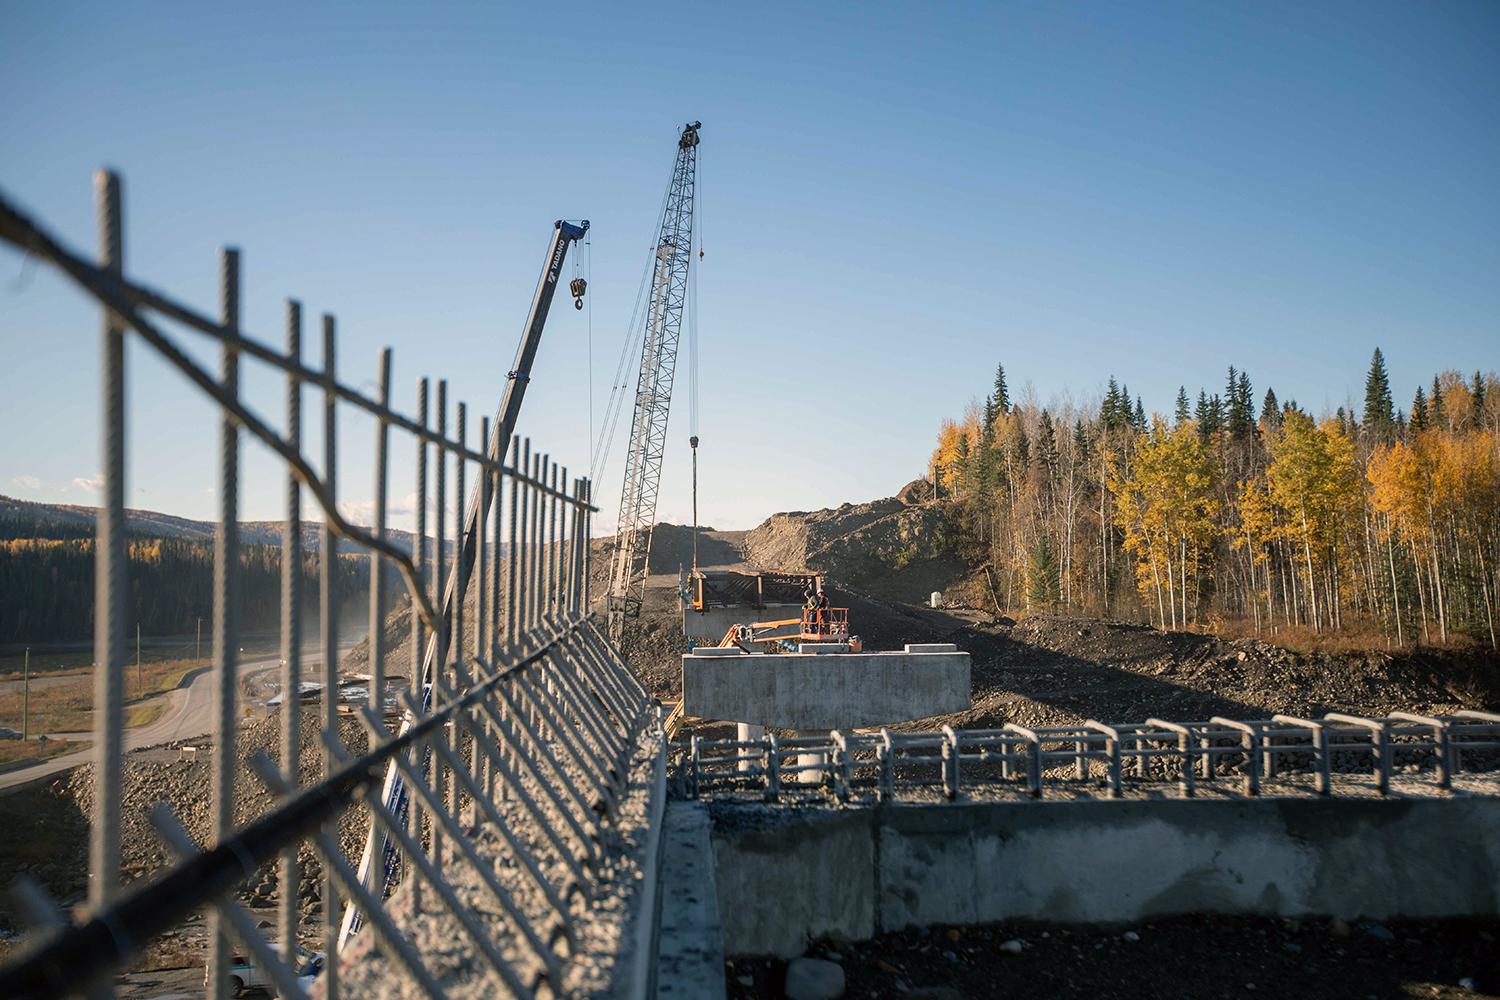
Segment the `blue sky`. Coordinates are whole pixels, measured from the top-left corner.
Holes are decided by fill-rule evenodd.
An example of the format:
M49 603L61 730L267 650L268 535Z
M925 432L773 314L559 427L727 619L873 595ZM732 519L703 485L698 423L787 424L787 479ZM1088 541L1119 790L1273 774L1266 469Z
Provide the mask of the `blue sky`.
M888 495L922 472L939 422L986 392L996 362L1040 401L1096 399L1111 373L1166 412L1180 383L1216 390L1229 363L1316 411L1357 396L1372 346L1382 346L1401 402L1437 368L1494 369L1500 337L1500 5L1488 3L833 5L348 5L10 4L0 8L0 188L83 250L94 247L90 172L108 162L126 175L128 273L212 311L218 245L244 251L246 328L277 341L285 295L340 318L342 375L372 387L378 347L394 346L397 405L410 409L417 375L445 376L476 417L494 410L554 218L592 220L590 311L554 310L522 425L574 471L587 466L590 335L596 430L645 260L680 123L702 119L704 260L699 273L701 518L720 527L750 527L770 513ZM0 493L88 504L97 467L97 312L59 279L1 248ZM131 351L130 503L191 516L212 515L213 411L138 345ZM659 516L690 518L684 356ZM249 447L241 504L247 517L280 516L279 474L260 448ZM371 496L367 427L347 424L340 493L356 504ZM280 417L277 379L247 371L249 398L267 416ZM599 489L611 525L625 446L617 441ZM393 496L409 490L409 457L398 454Z

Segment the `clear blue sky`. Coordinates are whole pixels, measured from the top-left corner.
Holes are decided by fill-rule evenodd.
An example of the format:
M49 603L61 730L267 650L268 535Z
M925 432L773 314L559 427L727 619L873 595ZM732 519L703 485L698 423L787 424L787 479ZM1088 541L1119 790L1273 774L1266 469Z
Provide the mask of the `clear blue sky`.
M493 411L555 217L592 219L593 395L601 413L682 121L703 120L704 262L700 272L702 521L746 528L770 513L888 495L923 470L938 422L985 392L996 361L1039 398L1095 399L1110 373L1166 411L1179 383L1216 390L1229 363L1248 369L1255 385L1322 411L1357 395L1372 346L1383 347L1400 402L1438 367L1495 368L1500 329L1500 3L1373 3L862 5L365 5L6 3L0 10L0 186L82 249L94 247L90 172L108 162L126 174L128 272L212 310L217 246L243 248L247 328L277 341L284 295L340 317L344 373L370 385L380 344L396 348L397 403L410 408L418 374L447 375L476 415ZM32 499L89 503L96 469L97 313L59 280L1 249L0 491ZM212 514L212 411L139 347L133 350L130 503L197 517ZM588 320L560 300L540 356L522 424L574 470L588 465ZM660 516L689 518L686 381L678 381ZM241 503L247 517L280 516L275 468L253 447ZM345 452L343 496L370 497L368 457ZM260 373L246 381L261 412L280 417L276 381ZM617 443L600 492L612 523L624 444ZM410 490L405 457L393 493Z

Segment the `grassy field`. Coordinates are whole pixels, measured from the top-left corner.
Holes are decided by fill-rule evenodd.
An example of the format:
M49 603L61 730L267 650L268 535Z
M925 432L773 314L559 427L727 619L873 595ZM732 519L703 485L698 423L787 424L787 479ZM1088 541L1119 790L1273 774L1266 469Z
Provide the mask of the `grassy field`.
M93 681L90 668L80 667L51 673L47 686L33 686L30 697L30 730L32 734L88 731L92 725ZM177 659L143 663L139 671L132 665L125 675L126 721L127 726L145 725L159 717L163 707L159 705L141 705L143 700L178 686L188 672L208 665L209 661ZM22 730L23 692L19 685L8 685L0 694L0 724Z
M30 656L31 676L66 674L87 671L95 661L91 643L33 645ZM198 645L194 637L145 637L140 648L140 659L143 666L159 663L178 662L197 659ZM279 649L279 634L274 631L243 636L240 641L242 657L257 658L274 655ZM0 653L0 681L21 679L25 665L25 650L19 646L6 646ZM135 670L136 656L135 638L132 634L127 641L127 655L131 672ZM206 623L201 649L205 663L212 654L211 638Z
M5 769L20 762L40 762L64 754L86 749L90 744L86 742L62 740L52 740L42 741L35 738L28 740L8 740L0 741L0 769Z

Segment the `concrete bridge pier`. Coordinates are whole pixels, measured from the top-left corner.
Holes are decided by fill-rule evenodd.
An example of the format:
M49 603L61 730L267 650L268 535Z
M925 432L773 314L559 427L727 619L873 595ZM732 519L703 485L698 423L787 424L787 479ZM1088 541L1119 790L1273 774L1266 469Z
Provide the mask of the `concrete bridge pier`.
M810 786L822 785L828 765L828 754L820 751L806 751L798 754L796 760L798 766L812 769L797 772L795 783ZM827 730L798 730L795 735L799 737L821 737L827 734Z
M764 737L766 730L765 726L743 723L737 723L737 732L736 739L741 742L761 741ZM739 762L737 770L741 772L750 772L755 766L754 761L746 759Z

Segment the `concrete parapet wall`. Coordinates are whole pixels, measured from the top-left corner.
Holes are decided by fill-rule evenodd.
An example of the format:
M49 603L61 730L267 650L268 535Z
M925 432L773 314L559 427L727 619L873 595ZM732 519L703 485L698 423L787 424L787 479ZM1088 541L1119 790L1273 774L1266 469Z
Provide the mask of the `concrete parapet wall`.
M888 724L962 711L970 706L970 656L949 646L942 652L896 652L714 655L691 654L683 656L683 711L691 716L802 730L819 731Z
M968 803L841 809L795 809L716 803L713 843L727 954L799 956L809 938L836 931L856 939L903 927L1029 919L1064 922L1128 922L1175 914L1208 913L1298 917L1422 918L1500 914L1500 797L1432 797L1426 798L1185 800Z

